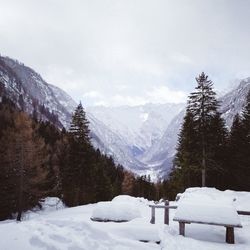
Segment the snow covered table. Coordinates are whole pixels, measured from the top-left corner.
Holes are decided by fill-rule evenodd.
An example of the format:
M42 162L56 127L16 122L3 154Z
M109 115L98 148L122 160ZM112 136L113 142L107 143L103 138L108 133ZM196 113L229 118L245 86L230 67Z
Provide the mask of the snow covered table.
M119 202L113 201L111 202L99 202L93 210L91 220L95 221L104 222L126 222L142 216L141 215L140 212L136 206L128 202Z
M226 227L226 242L234 245L234 228L236 227L241 228L242 226L237 212L235 208L232 204L223 205L216 203L212 203L196 204L189 202L185 201L180 203L177 210L173 220L179 222L179 234L185 236L185 224L195 223L213 225L222 226Z

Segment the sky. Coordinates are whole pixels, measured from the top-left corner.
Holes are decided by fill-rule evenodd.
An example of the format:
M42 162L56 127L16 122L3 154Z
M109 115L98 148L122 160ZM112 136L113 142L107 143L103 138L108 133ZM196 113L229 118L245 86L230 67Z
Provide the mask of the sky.
M112 106L129 105L133 106L148 103L186 102L186 97L195 87L195 77L204 71L214 83L215 88L220 94L238 80L250 76L250 0L116 0L45 0L41 1L33 0L0 0L0 51L1 55L12 57L35 69L48 82L62 88L77 101L82 101L86 106L99 105Z

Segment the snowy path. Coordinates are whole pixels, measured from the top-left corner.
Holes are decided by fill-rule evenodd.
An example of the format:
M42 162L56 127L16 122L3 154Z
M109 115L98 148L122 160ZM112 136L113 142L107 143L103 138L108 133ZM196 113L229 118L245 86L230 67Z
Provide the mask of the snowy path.
M192 224L186 226L186 237L178 236L178 224L172 221L175 211L171 209L170 218L170 226L163 225L163 211L160 209L156 210L156 224L152 226L149 222L150 216L150 210L145 203L137 205L142 215L143 216L126 223L115 223L111 222L107 223L98 222L94 222L90 220L93 210L96 206L96 204L63 209L55 211L45 211L38 214L32 214L31 218L19 223L12 221L6 221L0 222L0 250L27 250L40 249L53 250L108 249L115 249L120 250L131 249L141 249L145 250L149 249L184 250L224 250L228 249L235 250L250 250L250 216L240 216L244 228L235 230L236 245L229 245L225 243L225 229L222 227ZM161 244L140 242L138 239L161 240ZM248 193L245 198L249 200L250 194ZM241 200L245 201L244 196Z

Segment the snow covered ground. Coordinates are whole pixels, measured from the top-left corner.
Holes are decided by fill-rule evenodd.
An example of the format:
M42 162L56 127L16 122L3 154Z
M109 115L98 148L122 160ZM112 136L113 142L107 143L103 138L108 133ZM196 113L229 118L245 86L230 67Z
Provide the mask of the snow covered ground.
M172 220L177 210L170 210L170 225L168 226L163 224L163 209L156 209L156 225L150 224L150 209L147 205L153 203L141 198L134 198L127 196L117 196L111 203L117 203L114 207L118 207L123 203L129 204L131 208L139 211L141 216L124 223L106 222L96 222L90 220L94 210L98 207L98 204L93 204L71 208L63 208L62 204L55 199L47 199L44 203L44 211L27 213L25 220L19 223L12 220L8 220L0 222L0 250L21 250L42 249L51 250L110 249L124 250L127 249L141 249L145 250L149 249L184 250L250 250L250 216L240 216L240 220L243 228L235 228L235 245L230 245L225 243L225 228L218 226L202 225L196 224L186 225L186 237L178 236L178 224ZM226 202L235 200L233 204L238 209L250 211L250 193L229 191L221 192L215 189L201 188L187 189L177 204L188 197L199 203L201 203L209 199L215 201L222 200ZM146 243L140 241L150 241ZM160 241L160 244L154 243Z

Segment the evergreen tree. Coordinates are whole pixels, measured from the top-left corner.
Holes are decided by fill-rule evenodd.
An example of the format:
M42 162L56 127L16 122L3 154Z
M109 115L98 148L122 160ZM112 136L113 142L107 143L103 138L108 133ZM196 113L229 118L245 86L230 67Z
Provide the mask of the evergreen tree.
M249 155L250 149L250 91L247 96L246 104L244 108L242 113L242 117L236 115L231 129L229 145L229 158L230 174L228 174L228 179L233 185L234 189L239 190L244 190L249 191L250 189L249 178L250 180L250 153Z
M89 130L88 125L89 123L86 118L86 115L81 103L77 107L73 115L69 132L69 138L67 142L68 144L67 148L66 157L64 162L62 162L63 167L62 172L62 181L64 196L65 201L67 205L72 206L81 204L86 203L87 199L87 194L86 189L87 185L86 180L87 172L91 166L90 162L92 147L90 143ZM88 177L90 178L90 174Z
M227 182L228 186L235 190L240 190L241 188L241 181L244 174L242 172L242 168L244 161L244 155L243 150L244 144L244 138L245 134L244 134L242 122L240 117L239 114L236 114L231 129L229 138L228 155L228 163Z
M80 102L75 111L72 117L72 119L69 131L70 131L71 135L77 140L79 144L89 144L90 142L89 132L90 133L89 127L89 123L86 117L86 114L81 103L82 102Z
M177 152L174 161L175 182L177 177L179 178L178 182L179 182L181 190L185 190L185 188L192 186L197 186L200 182L199 178L200 168L200 164L198 160L199 159L198 154L199 150L197 141L200 139L197 136L197 132L195 128L195 123L193 114L188 110L187 110L181 130L178 139Z
M203 71L196 79L197 84L196 91L192 93L189 97L188 105L187 110L193 114L194 120L196 124L196 131L200 138L198 142L199 142L199 146L201 150L201 162L202 182L202 186L206 186L206 173L208 162L207 164L208 158L208 153L207 151L209 146L208 138L209 128L212 120L217 113L218 103L216 99L216 94L213 90L213 84L211 80L209 80L207 75Z
M183 124L179 136L176 156L174 162L175 167L171 176L170 180L179 183L179 189L183 191L186 187L204 185L223 187L224 169L225 167L224 160L226 152L227 132L224 121L218 111L218 103L215 97L215 93L213 90L213 84L203 72L199 77L196 78L197 84L196 91L190 94ZM202 178L200 182L200 174Z
M220 113L216 112L215 116L211 120L208 128L207 135L207 174L207 185L209 186L216 187L222 189L226 188L226 179L228 164L227 166L228 148L228 131L225 125L225 121L222 118Z

